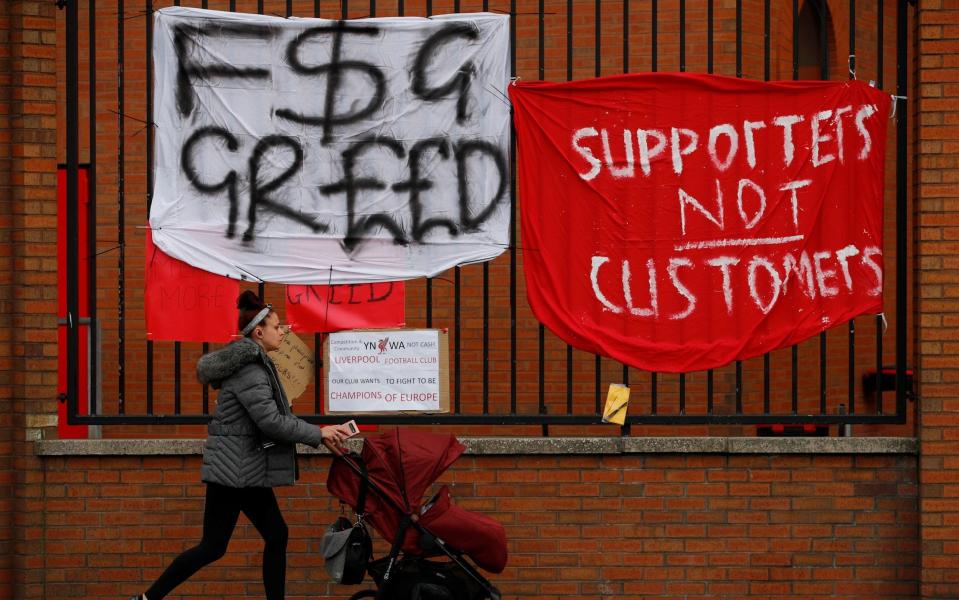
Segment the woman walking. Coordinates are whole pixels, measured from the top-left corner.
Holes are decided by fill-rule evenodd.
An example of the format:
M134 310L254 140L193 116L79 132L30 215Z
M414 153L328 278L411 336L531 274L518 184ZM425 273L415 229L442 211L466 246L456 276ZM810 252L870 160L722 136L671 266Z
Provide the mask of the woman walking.
M252 291L244 291L238 299L238 327L243 338L200 358L197 367L199 380L219 390L216 409L209 425L201 472L206 491L202 538L198 544L179 555L145 593L131 599L160 600L199 570L224 555L240 513L244 513L265 541L262 574L267 600L283 600L285 592L286 553L288 530L277 503L272 487L292 484L298 476L295 449L296 442L318 447L323 442L337 452L350 434L344 425L336 425L319 428L293 415L275 367L267 353L280 347L284 334L278 315Z

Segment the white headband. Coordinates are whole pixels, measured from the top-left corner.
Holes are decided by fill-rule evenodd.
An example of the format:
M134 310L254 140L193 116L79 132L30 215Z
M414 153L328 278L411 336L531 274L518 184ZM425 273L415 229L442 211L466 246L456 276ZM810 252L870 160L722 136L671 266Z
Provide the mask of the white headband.
M242 336L246 336L272 311L272 304L268 304L263 308L257 314L241 331Z

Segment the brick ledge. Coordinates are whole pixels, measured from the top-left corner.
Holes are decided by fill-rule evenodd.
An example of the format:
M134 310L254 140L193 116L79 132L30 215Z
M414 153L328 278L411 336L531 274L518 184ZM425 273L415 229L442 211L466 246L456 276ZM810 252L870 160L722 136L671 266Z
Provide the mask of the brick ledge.
M786 438L758 437L655 437L633 438L522 438L489 437L461 439L467 448L466 454L479 455L596 455L678 453L695 454L918 454L918 441L914 438L866 437L790 437ZM203 451L204 439L112 439L108 440L39 440L34 443L35 454L39 456L86 456L199 455ZM329 454L325 448L316 449L300 446L302 454ZM352 441L354 449L358 450L361 440Z

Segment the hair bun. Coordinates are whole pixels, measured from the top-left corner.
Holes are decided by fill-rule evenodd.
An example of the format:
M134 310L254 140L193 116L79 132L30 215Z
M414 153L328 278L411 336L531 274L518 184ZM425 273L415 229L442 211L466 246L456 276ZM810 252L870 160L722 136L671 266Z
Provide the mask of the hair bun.
M237 299L237 308L240 310L253 310L258 311L265 306L261 298L254 292L250 290L244 290Z

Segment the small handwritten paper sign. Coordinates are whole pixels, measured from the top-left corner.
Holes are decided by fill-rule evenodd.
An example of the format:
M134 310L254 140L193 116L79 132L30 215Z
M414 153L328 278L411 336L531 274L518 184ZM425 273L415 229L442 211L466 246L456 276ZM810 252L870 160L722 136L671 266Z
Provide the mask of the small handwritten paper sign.
M314 372L315 359L313 351L299 338L290 331L284 337L279 349L269 354L275 365L285 392L290 403L302 394L310 383Z

